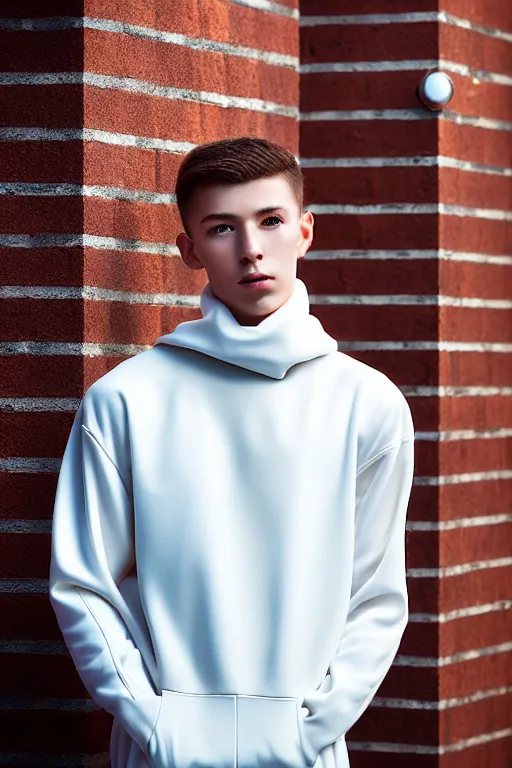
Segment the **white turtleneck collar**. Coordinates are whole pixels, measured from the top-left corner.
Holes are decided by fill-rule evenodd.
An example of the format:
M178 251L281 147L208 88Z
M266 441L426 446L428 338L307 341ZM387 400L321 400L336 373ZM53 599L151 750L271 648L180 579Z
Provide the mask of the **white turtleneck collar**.
M325 332L319 320L309 313L309 296L304 282L296 277L292 294L283 305L255 326L240 325L227 306L214 295L208 282L200 295L200 307L204 318L180 323L173 332L158 337L153 345L166 344L192 349L218 359L276 379L283 379L290 367L296 364L337 351L337 341Z

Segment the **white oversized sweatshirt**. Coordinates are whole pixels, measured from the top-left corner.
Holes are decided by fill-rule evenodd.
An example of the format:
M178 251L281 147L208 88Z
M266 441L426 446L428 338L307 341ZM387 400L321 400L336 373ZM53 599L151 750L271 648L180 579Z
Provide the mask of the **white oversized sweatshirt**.
M406 513L413 475L413 426L409 408L399 389L382 373L340 352L317 318L309 314L309 295L298 277L290 300L256 326L241 326L207 284L200 297L202 319L181 323L173 332L159 337L151 348L128 359L90 385L77 411L61 465L54 508L50 596L63 636L80 676L95 702L114 716L111 744L111 768L346 768L349 764L344 735L367 707L394 659L408 618L404 546Z

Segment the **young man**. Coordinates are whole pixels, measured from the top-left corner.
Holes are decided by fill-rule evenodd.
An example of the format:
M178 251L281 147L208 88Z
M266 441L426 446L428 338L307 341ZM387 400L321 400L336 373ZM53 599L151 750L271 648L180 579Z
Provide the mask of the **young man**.
M175 191L185 231L176 238L182 258L191 269L205 269L209 280L200 297L203 319L181 323L173 332L159 337L152 348L121 363L89 387L76 414L59 475L53 526L50 596L61 630L80 676L95 702L114 716L111 744L111 768L346 768L349 764L344 735L367 707L393 661L408 619L404 547L406 513L413 475L413 427L409 408L400 391L385 375L337 351L337 343L310 312L308 292L295 271L313 241L313 215L302 210L302 174L291 152L263 139L243 137L200 146L184 157ZM267 279L248 283L262 273Z

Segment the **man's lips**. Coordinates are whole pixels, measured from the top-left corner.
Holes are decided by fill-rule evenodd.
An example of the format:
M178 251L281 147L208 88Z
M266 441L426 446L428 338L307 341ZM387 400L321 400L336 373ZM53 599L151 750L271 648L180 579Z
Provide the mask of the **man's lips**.
M255 274L250 276L246 276L246 277L239 281L239 284L243 284L247 283L274 279L273 277L259 273L260 274Z

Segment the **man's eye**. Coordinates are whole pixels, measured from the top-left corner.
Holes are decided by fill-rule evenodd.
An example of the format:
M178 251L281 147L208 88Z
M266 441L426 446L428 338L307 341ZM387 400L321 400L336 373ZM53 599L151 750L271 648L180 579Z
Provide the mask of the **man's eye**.
M233 225L222 224L216 226L210 230L209 229L209 234L215 235L216 234L223 234L217 231L224 227L230 227ZM263 223L273 220L278 223L282 223L282 220L277 216L273 215L266 218ZM273 224L269 228L277 226L277 224Z
M282 221L278 216L272 215L274 216L266 217L268 218L264 220L265 222L273 219L280 223L282 223Z
M223 227L231 226L232 225L221 224L223 225L218 225L210 230L209 229L209 234L217 234L217 230Z

